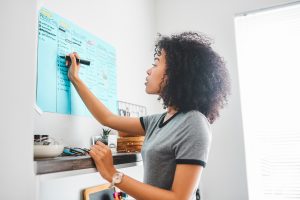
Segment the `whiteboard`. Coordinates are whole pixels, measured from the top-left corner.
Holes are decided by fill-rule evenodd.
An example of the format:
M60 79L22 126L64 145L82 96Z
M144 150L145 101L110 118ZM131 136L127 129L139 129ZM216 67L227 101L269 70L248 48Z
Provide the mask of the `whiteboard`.
M67 75L68 69L63 58L60 57L72 52L77 52L81 59L89 60L92 64L86 65L81 64L79 76L95 96L103 102L112 112L117 113L117 96L116 57L114 47L106 42L82 29L73 23L48 10L45 8L41 8L39 13L38 30L38 37L37 82L36 101L41 110L45 112L49 112L65 114L91 116L91 115L72 84L70 82Z

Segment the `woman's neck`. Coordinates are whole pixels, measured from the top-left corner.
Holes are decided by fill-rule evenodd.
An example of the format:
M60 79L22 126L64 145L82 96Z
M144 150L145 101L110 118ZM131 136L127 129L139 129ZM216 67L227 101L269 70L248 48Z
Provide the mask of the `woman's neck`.
M177 110L175 108L171 107L167 107L167 113L165 117L164 118L164 123L166 121L170 118L175 114L177 113Z
M173 107L167 107L167 114L172 115L176 113L178 111Z

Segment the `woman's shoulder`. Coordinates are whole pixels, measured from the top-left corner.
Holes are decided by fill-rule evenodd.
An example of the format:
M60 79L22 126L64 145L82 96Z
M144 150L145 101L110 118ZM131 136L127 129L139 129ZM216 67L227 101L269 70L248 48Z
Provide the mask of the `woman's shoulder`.
M183 113L184 117L189 120L193 119L194 120L199 120L209 123L208 119L207 118L204 114L197 110L193 110L189 111L185 113Z
M192 110L185 113L183 113L183 123L191 128L202 129L210 130L211 128L211 126L208 120L204 114L197 110Z
M181 122L179 126L180 126L179 131L174 134L178 140L186 140L191 144L202 144L199 146L203 146L205 144L209 144L211 140L211 128L209 123L206 117L200 112L196 110L192 110L184 113L185 112L180 113L181 117Z

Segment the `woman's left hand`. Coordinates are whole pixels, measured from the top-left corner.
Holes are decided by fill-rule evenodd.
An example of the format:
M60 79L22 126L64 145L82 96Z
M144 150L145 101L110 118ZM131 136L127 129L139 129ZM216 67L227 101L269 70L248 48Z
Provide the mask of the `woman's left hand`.
M89 151L89 155L91 156L95 163L97 169L103 178L110 182L112 181L112 176L117 172L113 164L113 159L111 151L111 149L100 141L96 141L98 142L90 148L92 149Z

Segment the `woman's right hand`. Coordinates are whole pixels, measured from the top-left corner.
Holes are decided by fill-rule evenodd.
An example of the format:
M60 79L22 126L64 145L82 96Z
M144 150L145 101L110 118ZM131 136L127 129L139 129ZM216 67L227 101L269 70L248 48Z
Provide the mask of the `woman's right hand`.
M67 56L70 56L71 60L71 64L69 61L66 61L66 65L69 66L68 75L68 76L70 80L70 81L74 83L75 81L79 79L79 75L78 75L80 67L80 64L76 62L76 58L79 59L80 59L79 55L75 52L71 53Z

